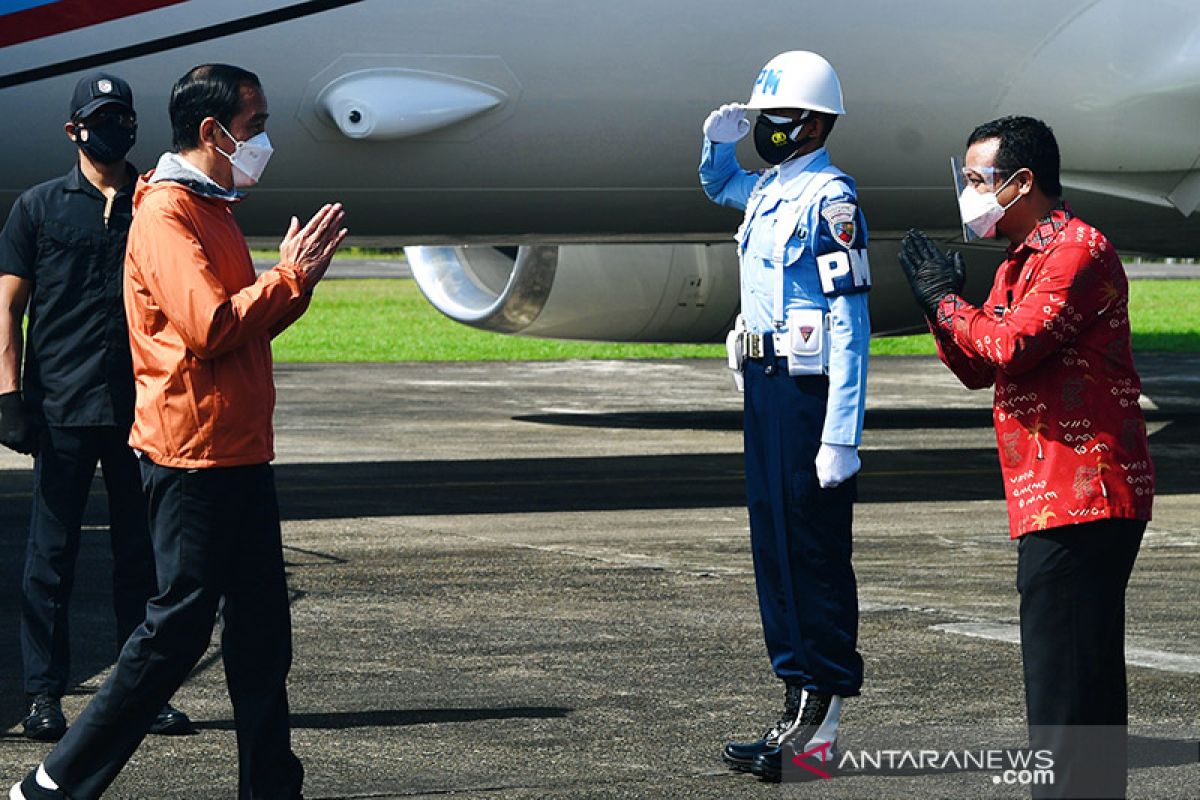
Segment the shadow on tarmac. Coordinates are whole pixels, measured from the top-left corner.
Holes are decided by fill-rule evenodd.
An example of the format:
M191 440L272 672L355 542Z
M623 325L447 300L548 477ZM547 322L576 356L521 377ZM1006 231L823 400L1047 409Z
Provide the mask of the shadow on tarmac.
M743 465L741 452L638 456L565 457L538 459L494 459L288 464L276 468L282 513L287 520L456 514L518 513L733 507L744 505ZM885 503L907 501L941 502L1003 499L1003 487L996 448L864 450L863 469L859 479L859 503ZM1189 456L1173 447L1200 441L1200 416L1151 413L1151 423L1174 419L1151 437L1152 454L1158 469L1158 495L1195 492ZM991 427L990 411L976 412L941 412L900 411L877 414L868 419L868 428L886 429ZM740 427L739 414L685 412L677 414L552 415L570 425L591 424L600 416L617 428L624 424L690 427L702 424Z
M745 504L741 452L639 456L287 464L275 467L284 520L319 520L358 517L732 507ZM1003 490L995 446L981 448L868 450L863 453L864 469L859 481L859 502L999 500ZM73 597L72 676L93 675L111 665L117 649L111 607L111 556L106 535L107 509L102 485L97 477L85 516ZM0 651L9 655L0 661L0 723L9 728L25 714L18 639L21 577L30 503L31 469L0 470L0 547L10 556L0 561ZM1150 411L1148 421L1169 423L1150 437L1161 496L1196 492L1191 450L1200 437L1200 415L1184 411ZM739 430L739 412L707 412L538 415L516 419L544 424ZM297 727L350 727L417 724L454 719L455 714L565 715L571 710L560 708L379 711L297 717ZM943 435L954 430L991 426L990 409L902 410L868 412L867 429L938 429ZM287 555L290 564L341 560L325 553L295 550Z
M722 410L717 411L570 413L524 415L513 417L515 421L572 427L659 430L742 431L742 415L740 411ZM864 426L865 430L974 429L991 429L993 425L991 408L963 408L959 409L883 409L866 411ZM1200 425L1200 415L1185 411L1146 410L1144 414L1147 423L1170 422L1176 425Z
M568 413L526 415L514 417L515 421L574 427L661 430L742 431L742 412L733 410L716 411ZM865 418L865 428L869 430L907 430L928 427L963 429L991 428L992 420L990 409L947 409L934 411L919 409L890 409L886 410L867 410Z
M1128 745L1128 762L1131 769L1139 769L1168 766L1180 766L1200 763L1200 741L1183 739L1161 739L1135 735L1130 735Z
M515 719L541 719L564 718L570 715L575 709L553 706L534 706L528 707L394 710L376 710L314 714L310 713L290 714L292 728L327 730L384 727L397 727L432 724L473 722ZM236 730L232 719L196 722L193 726L200 730Z

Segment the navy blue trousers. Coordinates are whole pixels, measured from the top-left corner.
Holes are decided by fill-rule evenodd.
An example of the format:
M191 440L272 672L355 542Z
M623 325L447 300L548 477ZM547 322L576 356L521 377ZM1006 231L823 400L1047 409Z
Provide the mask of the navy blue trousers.
M113 559L112 585L117 637L115 653L143 620L147 601L155 592L155 571L145 503L136 457L127 444L128 429L111 426L90 427L46 427L41 430L38 453L35 459L32 509L23 580L21 636L25 692L62 697L68 687L70 665L69 648L69 605L80 541L82 519L98 462L102 466L108 501L110 542Z
M775 675L787 682L799 684L814 692L853 696L860 693L864 665L857 649L858 606L855 576L852 567L852 505L856 498L856 478L830 490L819 488L814 465L825 417L829 381L823 376L789 377L785 359L771 357L745 362L744 429L745 472L753 559L765 642Z
M107 681L44 762L48 774L75 800L94 800L105 791L140 744L157 713L185 679L207 649L218 611L222 621L221 645L238 744L239 800L295 800L300 797L303 767L291 750L286 680L292 657L290 615L274 477L270 465L194 470L170 469L143 460L141 466L149 507L159 592L147 605L146 619L128 639ZM170 782L169 765L163 764L164 781Z

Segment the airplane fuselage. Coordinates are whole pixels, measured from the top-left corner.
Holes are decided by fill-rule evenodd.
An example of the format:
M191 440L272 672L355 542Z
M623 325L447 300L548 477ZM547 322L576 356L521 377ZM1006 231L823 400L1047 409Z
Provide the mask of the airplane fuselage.
M246 67L261 76L270 107L269 134L277 150L264 178L236 210L249 236L280 237L291 214L306 214L327 200L343 200L357 240L394 244L729 243L740 214L711 204L698 187L696 171L704 116L719 103L745 100L761 65L784 49L820 51L839 70L847 111L828 140L833 162L855 177L874 243L894 242L909 227L924 228L949 241L959 233L949 162L978 123L1017 112L1044 118L1058 133L1068 200L1122 250L1182 256L1200 252L1200 228L1188 216L1200 202L1200 6L1160 0L1067 0L1051 4L1023 0L987 8L958 2L842 4L765 0L749 11L711 0L482 2L478 0L193 1L131 0L104 4L98 21L67 13L86 2L15 0L0 6L0 118L6 128L0 158L0 214L26 187L67 171L76 153L61 131L73 83L87 70L108 68L133 85L141 129L130 159L145 171L170 144L167 104L172 83L194 64L218 61ZM738 150L744 165L761 166L748 141ZM20 27L21 15L43 14L38 27Z

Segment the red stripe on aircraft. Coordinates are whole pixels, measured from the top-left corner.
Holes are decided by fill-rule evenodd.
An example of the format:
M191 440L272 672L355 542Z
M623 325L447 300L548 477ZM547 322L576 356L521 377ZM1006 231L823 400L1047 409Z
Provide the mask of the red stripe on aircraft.
M160 8L180 3L186 0L108 0L104 3L93 0L59 0L49 4L16 12L0 17L0 48L94 25Z

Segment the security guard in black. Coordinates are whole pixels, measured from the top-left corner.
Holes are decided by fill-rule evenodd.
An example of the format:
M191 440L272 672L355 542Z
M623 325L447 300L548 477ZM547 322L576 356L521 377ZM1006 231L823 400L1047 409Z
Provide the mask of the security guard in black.
M131 358L122 298L122 280L125 245L132 214L132 194L137 172L128 164L129 181L109 201L84 175L77 164L68 174L29 189L16 202L0 237L0 271L31 282L29 317L23 376L24 407L31 417L26 425L77 426L116 426L128 429L132 422L134 395Z
M24 687L30 701L23 734L37 740L58 740L68 727L59 701L70 686L69 607L84 513L97 465L102 468L108 503L117 650L144 620L146 602L157 590L153 553L137 458L127 443L135 405L133 369L122 293L125 250L137 172L124 158L136 138L137 123L129 84L105 72L81 78L72 97L66 135L79 148L75 167L65 175L30 188L17 199L0 236L0 444L34 456L33 493L24 573L21 630ZM183 733L192 729L186 715L168 705L154 722L154 733ZM22 341L21 320L28 309L28 341Z

